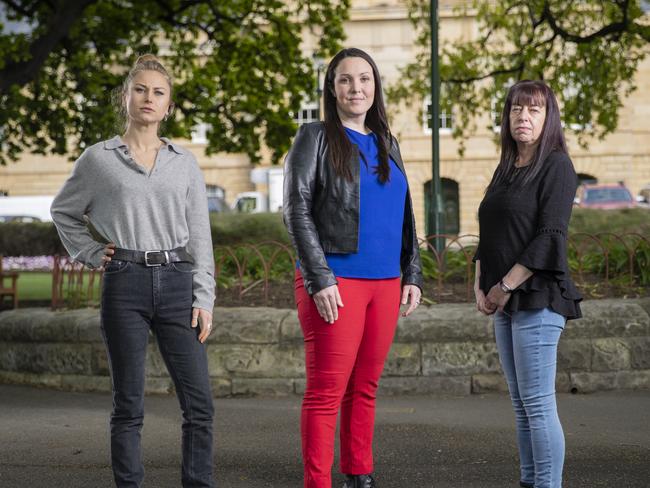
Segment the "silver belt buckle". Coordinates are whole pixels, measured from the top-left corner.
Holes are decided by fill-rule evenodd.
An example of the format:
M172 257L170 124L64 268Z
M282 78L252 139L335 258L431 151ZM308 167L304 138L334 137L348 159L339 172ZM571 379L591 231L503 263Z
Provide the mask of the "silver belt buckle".
M162 265L163 264L169 264L170 260L169 254L168 251L164 251L160 250L158 251L145 251L144 254L145 265L148 267L158 267ZM149 253L163 253L165 257L165 263L149 263L148 257L149 258Z

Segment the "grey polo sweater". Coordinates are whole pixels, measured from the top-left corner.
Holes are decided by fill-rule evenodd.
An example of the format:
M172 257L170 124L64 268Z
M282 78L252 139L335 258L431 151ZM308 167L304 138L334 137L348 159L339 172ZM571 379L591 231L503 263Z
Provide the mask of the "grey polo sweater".
M51 215L64 245L72 258L94 268L100 267L105 245L93 239L86 225L85 216L104 238L122 248L134 250L167 250L183 246L194 257L193 292L193 306L212 311L215 298L214 260L204 180L195 157L187 150L163 138L164 144L159 151L151 174L133 159L126 144L117 136L87 148L75 163L72 173L53 201Z

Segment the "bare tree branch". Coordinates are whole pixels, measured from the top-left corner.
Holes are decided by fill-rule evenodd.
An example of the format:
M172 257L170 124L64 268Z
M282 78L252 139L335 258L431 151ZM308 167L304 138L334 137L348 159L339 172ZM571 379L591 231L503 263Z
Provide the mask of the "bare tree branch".
M493 26L487 32L481 39L480 42L482 46L486 46L495 29ZM513 4L506 9L505 15L509 15L515 8L520 7L525 7L527 3L522 1Z
M441 79L441 81L448 83L469 83L482 80L504 74L508 74L520 72L525 69L525 64L522 62L516 66L510 68L506 68L495 70L480 76L464 78L455 78Z
M592 33L586 36L582 36L571 33L559 26L553 13L551 12L549 3L546 1L541 18L545 20L553 31L555 33L566 40L578 44L584 44L589 43L599 38L603 38L612 35L615 37L627 31L629 27L629 18L625 14L623 21L611 23ZM624 12L627 12L627 7Z

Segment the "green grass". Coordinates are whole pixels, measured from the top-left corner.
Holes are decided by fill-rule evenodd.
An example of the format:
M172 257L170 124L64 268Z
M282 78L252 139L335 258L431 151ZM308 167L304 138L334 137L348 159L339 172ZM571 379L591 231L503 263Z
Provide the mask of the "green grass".
M52 278L52 274L48 272L21 272L17 281L18 293L18 297L19 301L30 300L47 300L51 299Z
M18 293L18 297L19 301L38 300L51 300L52 294L52 274L49 272L21 272L17 281ZM96 283L94 296L97 297L99 288L98 283ZM67 288L64 283L64 290Z

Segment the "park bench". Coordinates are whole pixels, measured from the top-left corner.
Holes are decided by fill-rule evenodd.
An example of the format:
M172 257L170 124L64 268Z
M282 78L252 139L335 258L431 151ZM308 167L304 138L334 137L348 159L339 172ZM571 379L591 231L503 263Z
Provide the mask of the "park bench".
M5 297L10 297L12 300L13 309L18 307L18 297L17 288L18 272L14 271L4 271L2 266L3 256L0 254L0 307L4 304ZM10 281L10 285L5 287L5 280Z

